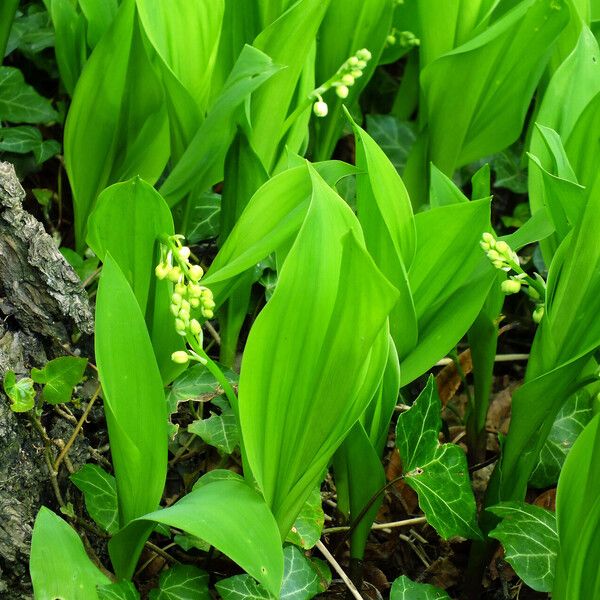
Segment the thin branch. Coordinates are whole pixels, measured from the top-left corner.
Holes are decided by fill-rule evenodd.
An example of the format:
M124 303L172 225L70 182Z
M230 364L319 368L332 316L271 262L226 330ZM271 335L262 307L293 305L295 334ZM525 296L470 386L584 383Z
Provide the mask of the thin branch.
M338 574L353 596L358 600L363 600L363 599L356 587L333 556L320 540L316 543L316 546Z
M205 321L204 325L210 334L211 336L220 347L221 344L221 339L219 334L215 329L212 324L208 321Z
M426 517L417 517L413 518L386 523L375 523L371 526L371 530L382 530L426 523L427 521ZM326 528L322 531L323 534L343 532L349 531L351 528L348 526L340 526L336 527Z

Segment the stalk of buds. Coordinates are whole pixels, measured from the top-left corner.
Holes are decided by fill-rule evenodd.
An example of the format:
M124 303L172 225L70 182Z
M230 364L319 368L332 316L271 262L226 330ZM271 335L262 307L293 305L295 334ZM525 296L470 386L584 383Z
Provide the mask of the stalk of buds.
M398 32L394 26L386 38L386 45L391 46L396 45L397 42L401 48L411 48L420 45L420 39L416 37L414 33L410 31L402 31Z
M312 92L311 96L316 99L313 105L313 112L318 117L325 117L328 113L328 105L323 99L322 95L330 89L334 88L337 96L343 99L347 98L349 94L349 88L354 85L356 79L360 78L363 74L368 62L372 57L371 52L364 48L357 51L356 54L347 59L337 71L334 76L318 88Z
M198 265L191 264L189 259L191 254L189 247L182 245L183 236L177 235L166 238L161 246L161 260L154 272L159 279L167 279L175 284L171 299L170 310L175 318L175 328L178 334L185 338L191 347L202 348L202 328L199 320L193 316L195 310L197 316L206 319L211 319L214 315L215 304L211 290L199 283L205 271ZM193 350L173 352L172 361L183 364L192 359L205 364L206 360L196 352Z
M534 322L539 323L544 315L544 307L546 287L545 281L538 273L534 273L534 277L529 276L521 267L518 255L510 247L506 242L497 240L492 234L485 232L482 237L480 244L486 255L495 267L507 273L514 272L514 275L509 275L508 279L501 283L501 291L507 295L517 293L523 290L530 298L536 302L536 307L532 316Z

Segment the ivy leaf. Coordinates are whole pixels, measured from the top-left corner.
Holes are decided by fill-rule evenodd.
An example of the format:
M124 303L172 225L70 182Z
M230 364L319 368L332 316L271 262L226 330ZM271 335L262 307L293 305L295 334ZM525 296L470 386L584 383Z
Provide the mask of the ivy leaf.
M150 591L149 600L211 600L211 596L208 589L208 584L209 578L208 574L195 566L179 564L173 566L161 574L158 588Z
M139 600L140 596L133 583L129 581L120 581L122 582L113 583L106 585L98 586L97 590L98 596L98 600Z
M231 454L240 441L240 435L235 414L227 401L219 402L218 398L211 402L220 406L222 414L218 415L213 412L211 418L196 420L188 426L188 431L200 437L208 444L215 447L223 454Z
M505 559L513 568L517 574L528 586L537 591L544 592L552 591L555 569L555 564L559 546L555 514L543 508L522 502L504 502L487 509L492 513L502 518L501 522L489 535L501 542L505 550Z
M390 594L390 600L451 600L445 591L432 585L414 582L405 576L401 576L393 582Z
M305 556L296 546L285 546L284 551L284 575L279 600L308 600L325 591L331 580L329 569L320 562L316 564ZM216 584L216 588L223 600L272 600L272 596L249 575L239 575L221 581Z
M3 385L4 391L11 401L10 409L14 412L27 412L33 408L35 399L35 392L33 386L33 380L29 378L23 378L16 382L16 376L14 372L9 370L4 376Z
M408 155L416 139L415 129L411 123L403 122L392 115L367 115L367 131L382 149L399 173L402 173L405 167Z
M222 393L218 383L212 374L207 370L205 366L199 364L186 369L174 382L167 396L167 401L170 414L176 412L178 403L190 400L209 400ZM233 384L237 384L238 377L237 374L227 368L221 367L222 370L228 381Z
M81 380L87 364L87 359L70 356L63 356L50 361L42 369L32 368L31 373L32 379L37 383L45 384L42 393L42 399L46 402L52 404L68 403L71 399L73 389Z
M87 511L94 521L103 529L112 535L119 530L117 489L115 478L96 465L87 464L70 476L70 480L84 495L84 499Z
M534 487L543 488L556 484L562 467L566 457L577 438L586 425L591 419L593 415L591 396L587 390L583 390L570 397L560 410L540 454L539 460L532 473L529 483Z
M6 121L18 123L46 123L58 121L58 113L53 109L49 100L41 96L30 86L26 84L20 70L16 68L0 66L0 121Z
M481 539L481 533L477 524L476 506L468 474L466 458L461 448L453 444L440 444L437 437L441 427L441 405L434 377L430 376L426 387L409 410L399 415L396 432L396 443L401 456L406 483L417 492L420 505L428 521L445 540L456 535L473 539Z
M24 154L32 152L37 164L41 164L49 158L60 152L60 144L54 140L43 140L41 133L36 127L28 126L16 126L18 127L0 128L0 151Z
M208 192L192 198L189 210L188 225L186 236L188 243L192 244L209 239L217 237L219 233L220 221L221 197L219 194Z
M309 549L313 547L320 538L324 524L324 514L319 486L315 488L307 500L302 510L298 516L291 530L287 536L286 541L296 545L304 549Z

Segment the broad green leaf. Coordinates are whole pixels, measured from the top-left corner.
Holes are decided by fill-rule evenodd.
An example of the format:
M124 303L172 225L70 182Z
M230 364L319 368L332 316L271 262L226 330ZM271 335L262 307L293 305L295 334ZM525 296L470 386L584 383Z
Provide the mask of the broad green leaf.
M309 549L315 546L321 535L324 524L324 512L322 506L322 500L319 485L311 493L288 534L285 541L292 543L304 549Z
M71 475L70 479L79 490L83 493L87 512L101 528L111 534L116 533L119 529L119 511L117 495L117 488L115 478L100 467L92 464L87 464Z
M57 64L61 80L69 95L73 95L77 82L87 59L86 34L86 21L84 16L78 12L74 3L69 0L52 0L50 7L50 12L55 33L55 52Z
M473 539L481 539L481 534L477 522L477 515L474 497L469 478L466 457L462 449L455 444L439 444L438 435L441 428L441 404L437 391L435 380L431 375L426 387L409 410L399 415L396 431L396 444L400 453L406 483L416 491L419 497L419 503L429 522L443 538L447 539L454 536L460 536Z
M281 590L276 597L282 600L309 600L324 591L328 585L323 585L321 574L315 567L313 562L294 546L285 546L284 551L284 575ZM270 600L274 597L267 590L248 575L239 575L217 582L216 588L223 600Z
M565 462L559 479L556 504L558 533L560 548L557 563L555 582L552 594L556 600L569 600L573 598L595 598L600 591L600 578L594 565L600 560L600 553L597 542L600 525L600 502L598 496L598 482L600 478L600 416L596 415L586 427L575 443Z
M556 518L555 514L543 508L522 502L505 502L487 509L503 520L489 535L502 543L505 551L504 559L511 565L517 574L528 586L537 591L544 592L551 591L554 578L556 557L558 552L558 538L556 528Z
M95 350L100 379L104 394L104 403L119 500L120 525L124 526L132 520L156 509L162 495L167 469L167 414L161 377L139 305L132 290L117 263L107 251L97 294Z
M79 250L83 248L87 230L87 220L99 194L111 184L138 176L153 184L162 173L169 155L168 122L162 85L147 55L137 20L134 0L124 0L110 27L93 51L77 84L65 126L65 163L74 198L76 244Z
M526 0L474 38L430 63L422 72L421 82L426 104L429 128L430 160L449 177L454 169L501 150L515 141L519 136L534 91L550 56L553 43L568 21L569 12L566 0Z
M453 182L450 178L444 175L433 163L431 164L430 187L430 204L431 208L438 208L444 206L448 206L470 201ZM491 196L488 192L487 196Z
M135 0L140 21L145 35L156 53L165 88L170 126L172 156L175 162L182 156L203 121L209 97L212 72L217 52L225 0L201 0L178 2L175 10L170 0Z
M58 114L51 105L50 101L37 93L33 87L27 85L20 70L14 67L0 66L0 121L8 121L16 123L50 123L58 120Z
M22 378L17 381L15 373L9 369L5 374L3 381L3 388L11 403L11 410L14 412L26 412L32 409L35 403L35 391L33 385L33 380L30 378Z
M212 596L210 595L208 587L209 577L208 573L192 565L176 564L161 573L158 589L151 590L148 600L211 600Z
M105 189L99 196L89 219L87 242L98 257L103 261L108 251L116 261L134 292L141 310L145 315L150 290L154 281L154 272L156 252L156 243L161 235L173 235L174 228L170 210L158 192L144 180L137 177L125 182L116 184Z
M73 528L46 507L42 507L37 515L34 526L31 545L31 554L29 568L36 600L55 600L59 598L82 598L93 600L98 598L95 586L109 584L110 580L94 565L87 555L81 540Z
M145 540L144 535L148 528L148 523L161 523L178 528L211 544L238 564L248 573L264 585L270 592L275 593L280 589L283 575L283 558L280 538L276 522L261 496L242 480L217 480L196 488L170 507L143 516L118 533L109 543L109 551L118 575L125 577L131 576Z
M178 403L190 400L194 400L201 401L205 399L209 399L221 393L218 382L205 366L198 364L185 370L173 383L167 397L170 413L176 412ZM230 383L235 384L238 380L237 374L228 369L221 367L221 369Z
M7 46L11 30L11 26L19 5L19 0L6 0L0 7L0 59L4 59L5 55L10 54L10 47L7 52Z
M312 119L313 130L311 134L314 155L316 160L330 159L345 124L342 106L349 108L356 106L360 94L372 77L384 47L385 41L391 27L393 8L393 4L384 0L331 0L317 36L317 54L315 62L315 83L319 85L331 78L345 61L360 49L367 48L373 56L363 71L363 75L349 88L348 98L342 100L331 90L324 97L329 106L328 115L324 118Z
M399 173L402 173L406 164L408 154L415 140L416 136L412 122L403 122L393 115L386 115L368 114L366 117L366 129L368 133L383 151Z
M544 488L556 484L565 459L578 436L593 416L591 397L587 391L583 390L572 396L563 406L558 413L551 430L542 448L538 462L535 467L530 478L530 485L540 488Z
M4 35L0 34L0 56L7 56L16 49L35 62L35 55L54 45L55 41L54 31L47 11L39 11L23 12L19 11L15 14L15 9L13 5L11 16L5 16L4 10L11 11L11 5L17 4L13 0L3 3L1 18L3 34L5 23L11 31L6 44L6 52L2 53L3 44L1 40ZM13 14L15 18L10 27Z
M31 371L31 378L37 383L44 384L41 397L46 402L52 404L68 403L71 399L73 390L76 385L81 382L86 367L88 362L86 358L79 358L72 356L63 356L50 361L41 369L33 368Z
M451 600L446 592L432 585L419 583L411 581L407 576L401 576L393 582L390 592L390 600Z
M139 600L140 596L133 583L128 581L122 581L117 583L113 583L106 585L98 586L97 589L98 600Z
M217 404L221 410L220 415L212 412L210 417L194 421L188 427L188 431L202 438L206 443L215 447L223 454L231 454L240 442L240 433L236 417L233 410L226 401L218 402L216 398L212 403Z
M117 13L118 5L117 0L78 0L78 4L84 16L87 23L87 41L90 48L94 48L104 33L109 27Z
M239 390L240 417L248 463L278 522L282 536L286 535L336 449L371 399L385 366L385 359L373 364L374 348L387 343L386 319L397 298L397 292L378 271L359 237L359 224L349 208L313 169L309 168L313 191L306 217L281 269L276 290L252 327L243 356ZM328 398L325 404L318 399Z
M307 58L315 42L315 37L330 0L300 0L262 31L253 42L254 46L272 58L275 64L285 67L253 94L251 102L251 117L252 129L250 141L257 154L268 172L270 173L278 157L279 145L285 133L284 123L288 114L293 112L296 90ZM314 86L314 77L309 86L311 90ZM298 147L291 150L297 151Z
M54 140L43 140L40 130L36 127L22 126L16 127L0 128L0 152L9 152L21 154L32 152L37 163L40 164L60 152L60 144Z
M242 112L244 103L251 94L282 68L274 64L270 57L254 47L245 46L230 73L220 94L215 100L204 121L194 136L182 157L161 186L160 190L170 206L174 206L194 189L202 191L221 180L226 152L234 137L236 123Z

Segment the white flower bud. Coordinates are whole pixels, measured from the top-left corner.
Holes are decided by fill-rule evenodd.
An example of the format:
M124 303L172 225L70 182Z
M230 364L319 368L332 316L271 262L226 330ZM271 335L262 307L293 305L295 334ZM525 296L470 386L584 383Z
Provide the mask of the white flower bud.
M189 301L190 305L192 308L196 308L199 306L200 302L198 298L191 298Z
M536 308L533 313L532 317L534 322L538 324L540 323L543 317L545 312L544 305L540 304Z
M190 307L190 303L186 300L182 300L181 303L181 310L188 311L189 313Z
M183 351L177 351L172 353L171 357L172 361L178 364L184 364L188 363L189 359L189 356L187 352Z
M169 266L164 263L160 263L156 266L155 271L155 275L161 280L165 279L168 276L169 272Z
M176 316L178 315L179 311L179 305L171 304L170 306L170 310L173 315Z
M178 319L175 319L175 328L177 332L181 335L185 335L185 323L180 318L176 318Z
M397 40L396 41L396 37L393 35L391 34L386 37L386 41L388 45L395 45Z
M351 86L353 85L355 81L353 76L349 74L346 74L341 77L341 83L346 86Z
M338 97L343 99L347 98L349 94L349 90L347 86L343 85L341 85L336 87L336 93Z
M211 310L203 309L203 315L208 319L212 319L214 315L213 311Z
M328 112L328 106L325 102L321 100L314 103L313 107L313 111L316 116L319 117L323 117L327 116Z
M507 243L501 240L495 243L495 250L499 253L504 255L507 256L510 254L511 250Z
M514 294L519 292L521 288L521 283L518 281L513 279L509 279L501 282L501 289L503 293L507 294Z
M202 288L200 285L196 284L190 284L188 288L188 291L191 298L199 298L202 294Z
M172 294L171 300L172 304L179 306L182 302L182 296L178 293L176 292Z
M182 283L177 283L174 289L175 293L179 294L182 297L186 295L187 291L187 287Z
M358 64L359 60L356 56L353 56L348 59L347 64L350 66L355 66Z
M201 331L201 326L198 320L194 319L191 319L189 327L190 330L193 335L198 335Z
M362 77L363 73L361 70L357 69L351 72L351 76L355 79Z
M202 277L204 273L203 268L198 265L192 265L189 270L189 276L191 280L195 282L199 281Z
M362 70L367 66L367 62L366 62L363 60L359 60L358 64L356 65L358 70Z
M167 276L169 280L173 282L177 282L180 280L181 276L181 271L179 267L175 266L174 266L172 267L171 267Z
M183 261L187 261L187 260L190 256L191 252L189 247L185 246L182 247L178 249L178 255Z
M184 309L180 309L178 315L178 319L182 321L185 325L188 321L189 322L190 317L190 313L189 310Z
M367 61L371 60L372 56L371 52L367 49L363 48L356 53L356 57L360 60Z

